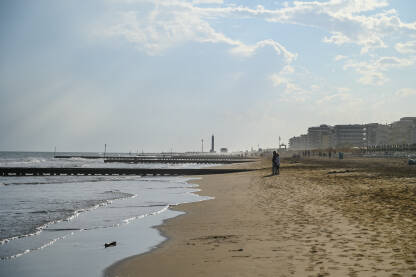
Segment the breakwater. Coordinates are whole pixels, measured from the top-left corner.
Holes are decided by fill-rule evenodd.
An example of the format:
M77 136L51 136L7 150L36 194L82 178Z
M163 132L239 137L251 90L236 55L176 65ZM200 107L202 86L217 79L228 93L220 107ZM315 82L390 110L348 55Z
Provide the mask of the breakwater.
M169 176L202 175L234 173L239 172L251 171L254 169L214 169L210 168L190 169L175 169L167 168L169 169L139 168L62 168L46 167L42 168L38 167L0 167L0 176L40 176L47 175L51 176L58 175L127 175L134 175L147 176L145 175L162 176L166 175Z

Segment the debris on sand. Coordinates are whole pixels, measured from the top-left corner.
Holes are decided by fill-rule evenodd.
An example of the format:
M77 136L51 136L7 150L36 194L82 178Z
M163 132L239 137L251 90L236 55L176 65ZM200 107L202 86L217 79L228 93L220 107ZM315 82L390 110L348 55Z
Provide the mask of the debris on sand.
M116 244L116 241L112 241L114 242L106 243L104 244L105 248L109 247L113 247L116 246L117 242Z

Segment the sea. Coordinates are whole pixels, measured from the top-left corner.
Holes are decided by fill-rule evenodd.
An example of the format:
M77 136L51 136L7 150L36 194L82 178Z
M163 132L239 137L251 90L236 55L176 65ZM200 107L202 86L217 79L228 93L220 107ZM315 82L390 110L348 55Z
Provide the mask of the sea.
M28 176L20 177L14 176L0 177L0 276L16 277L25 276L41 277L56 276L102 276L105 269L112 264L125 258L150 251L166 239L155 227L162 224L164 220L183 214L169 208L179 204L207 200L212 198L194 194L200 190L188 177L179 177L103 176L64 176ZM103 159L86 159L80 158L56 159L52 152L0 152L0 167L131 167L154 168L200 168L207 165L187 164L140 164L104 163ZM61 155L100 155L100 153L55 153ZM106 248L104 244L116 241L116 246Z

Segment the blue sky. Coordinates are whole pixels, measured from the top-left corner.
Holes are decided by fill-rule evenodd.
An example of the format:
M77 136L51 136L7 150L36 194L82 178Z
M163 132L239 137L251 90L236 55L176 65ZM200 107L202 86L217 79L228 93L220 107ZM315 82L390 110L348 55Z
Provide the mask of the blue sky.
M276 147L279 135L285 141L306 131L307 127L322 124L368 123L372 122L389 123L405 116L415 116L416 92L416 2L411 0L244 1L208 0L191 1L123 0L87 1L0 1L0 150L52 150L55 145L59 151L101 151L105 142L111 151L191 151L199 150L202 137L208 143L211 133L215 134L218 147L242 150L254 147Z

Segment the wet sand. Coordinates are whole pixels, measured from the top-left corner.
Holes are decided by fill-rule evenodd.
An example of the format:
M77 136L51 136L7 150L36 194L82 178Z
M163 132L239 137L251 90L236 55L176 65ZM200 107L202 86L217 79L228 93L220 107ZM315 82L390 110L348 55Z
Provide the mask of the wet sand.
M270 176L270 168L251 172L225 175L205 176L199 182L202 195L215 196L214 200L181 205L175 208L188 214L169 220L158 229L170 239L150 253L132 257L115 264L106 271L106 276L416 276L416 166L409 167L404 160L362 159L341 160L304 160L299 163L283 162L280 176ZM269 167L268 160L252 165L261 168Z

